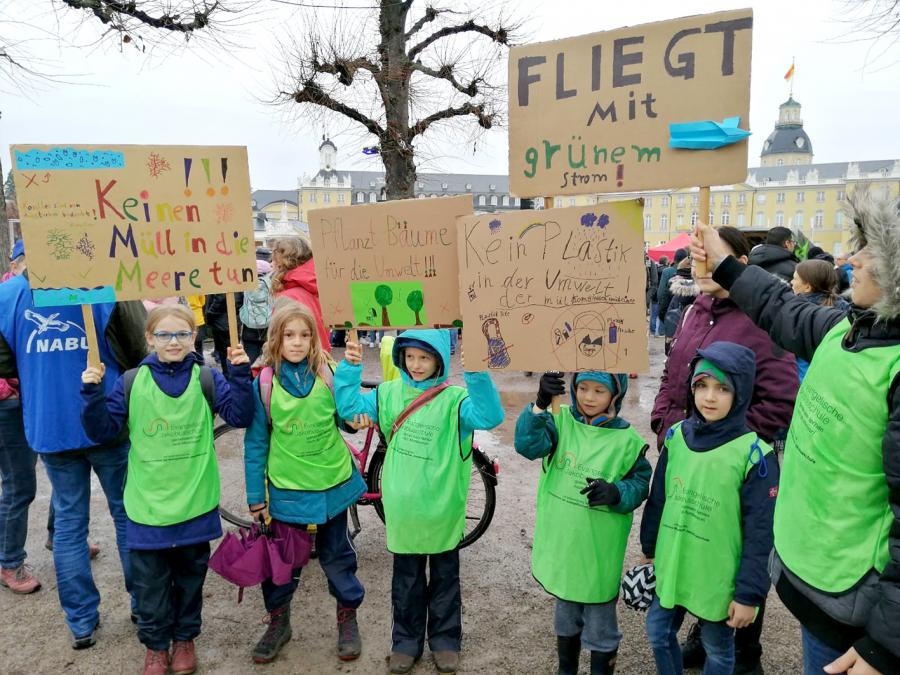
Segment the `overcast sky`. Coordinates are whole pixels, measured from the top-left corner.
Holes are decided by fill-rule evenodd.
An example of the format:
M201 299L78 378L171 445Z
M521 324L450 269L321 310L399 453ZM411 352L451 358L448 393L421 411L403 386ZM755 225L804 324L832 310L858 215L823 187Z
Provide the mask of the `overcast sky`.
M30 38L22 47L34 65L76 84L26 81L24 93L7 81L0 81L0 148L4 170L8 169L10 143L245 144L249 149L251 182L254 188L291 189L302 174L318 169L317 149L323 129L288 121L280 111L262 102L273 90L272 62L279 58L275 38L304 30L294 8L269 3L257 21L243 21L232 38L246 48L227 52L193 45L149 58L128 44L121 50L108 40L79 49L69 44L91 44L102 32L94 22L78 27L72 10L48 11L52 0L0 0L0 39ZM845 2L771 0L762 2L639 0L623 3L600 0L518 0L509 5L518 17L527 19L529 41L541 41L695 14L752 6L755 12L752 73L750 163L757 166L761 146L776 120L778 105L787 99L789 88L783 77L795 56L794 96L803 106L803 119L818 162L900 158L900 137L895 128L900 115L900 91L896 85L900 69L900 48L884 54L882 43L846 40ZM426 168L455 172L507 173L506 131L490 131L476 153L451 139L436 152L443 158ZM381 164L362 156L355 138L336 138L339 169L379 169ZM366 5L370 0L344 0L344 5ZM318 10L325 17L336 10ZM320 0L324 4L343 0Z

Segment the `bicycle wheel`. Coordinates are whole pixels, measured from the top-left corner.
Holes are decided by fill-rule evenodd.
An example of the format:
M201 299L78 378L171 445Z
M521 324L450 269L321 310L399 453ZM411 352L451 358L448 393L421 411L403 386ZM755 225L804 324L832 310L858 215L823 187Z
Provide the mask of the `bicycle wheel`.
M466 507L466 524L463 538L458 547L462 549L477 541L489 527L494 514L496 502L496 480L492 463L480 450L474 449L470 485ZM369 466L367 478L367 487L370 492L381 493L381 474L385 455L384 448L379 448L373 456ZM378 517L384 522L384 509L380 499L373 502Z
M247 506L243 460L243 442L244 430L235 428L223 423L214 428L213 434L219 467L221 486L220 503L218 508L221 519L239 527L250 527L251 521L244 515L247 511Z

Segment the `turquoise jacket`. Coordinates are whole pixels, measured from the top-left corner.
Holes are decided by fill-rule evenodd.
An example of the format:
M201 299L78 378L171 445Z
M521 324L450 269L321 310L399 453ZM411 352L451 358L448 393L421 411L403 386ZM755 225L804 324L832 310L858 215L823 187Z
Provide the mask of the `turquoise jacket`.
M394 364L399 368L404 384L423 391L446 381L450 362L450 331L440 329L414 330L405 331L399 335L394 344L392 357ZM464 372L464 378L469 395L461 403L459 416L460 436L465 437L477 429L486 430L496 427L503 421L504 412L499 395L488 373L484 372ZM353 365L344 360L338 366L335 373L335 394L338 413L344 419L352 419L355 414L368 414L372 420L378 420L377 389L361 393L362 365ZM421 382L415 382L406 371L402 359L402 351L410 340L419 340L431 346L440 358L441 366L436 376Z
M344 511L365 492L366 486L354 462L351 477L343 483L324 491L311 491L280 489L269 483L269 512L272 517L283 522L303 524L322 524ZM260 395L258 377L253 383L254 417L245 434L244 447L245 478L248 505L265 503L266 475L271 429ZM307 370L307 363L305 359L297 365L283 360L278 376L280 384L291 395L300 398L306 397L312 389L315 379Z
M551 413L545 410L537 414L533 412L533 404L529 403L521 413L516 424L514 443L516 452L527 459L532 460L552 456L561 440ZM651 466L645 456L647 445L626 475L615 484L620 494L620 502L609 507L612 511L620 513L631 513L647 499L652 472ZM626 374L612 376L620 391L614 392L613 403L617 415L604 426L613 429L626 429L631 426L627 421L618 416L627 387L628 381ZM572 403L571 410L574 418L580 423L586 423L585 419L578 410L575 398L575 378L573 376L571 390Z

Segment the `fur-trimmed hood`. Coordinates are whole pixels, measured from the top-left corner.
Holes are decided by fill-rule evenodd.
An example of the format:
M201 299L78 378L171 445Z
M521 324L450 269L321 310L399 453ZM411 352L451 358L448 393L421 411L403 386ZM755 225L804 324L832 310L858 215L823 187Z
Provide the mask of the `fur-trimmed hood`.
M877 199L868 186L859 188L847 198L844 208L850 219L851 225L851 234L850 245L855 252L867 246L873 257L875 279L884 292L882 298L871 308L879 319L889 321L900 318L900 216L898 198L886 199Z
M689 276L685 277L680 275L676 275L670 280L669 287L670 292L673 297L695 297L700 294L700 290L694 279Z

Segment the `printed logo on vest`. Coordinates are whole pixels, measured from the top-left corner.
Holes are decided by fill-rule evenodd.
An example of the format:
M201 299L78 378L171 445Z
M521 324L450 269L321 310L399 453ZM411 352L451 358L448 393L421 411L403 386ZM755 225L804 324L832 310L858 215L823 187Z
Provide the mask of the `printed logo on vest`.
M296 418L290 418L281 425L282 432L291 435L297 435L302 434L306 423L302 419Z
M678 496L684 492L684 484L683 480L679 476L674 476L671 482L671 486L666 494L667 498L674 498Z
M37 326L30 334L26 344L26 353L40 353L83 350L87 351L88 347L84 329L73 321L58 320L59 313L54 313L48 316L44 316L32 310L26 309L23 315L26 320L33 323ZM64 337L55 336L56 332L69 334Z
M575 470L577 467L577 458L573 453L569 452L557 453L556 459L555 461L557 468L562 469L570 468Z
M168 421L161 417L157 417L150 421L143 431L144 435L151 437L155 437L160 431L169 431L169 425Z

